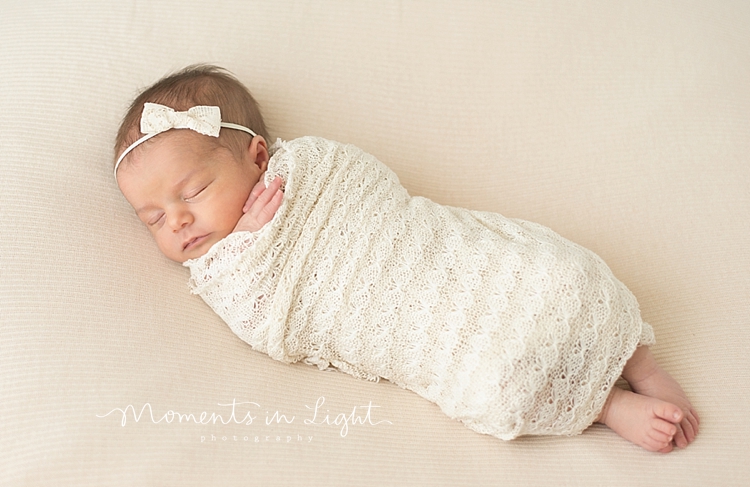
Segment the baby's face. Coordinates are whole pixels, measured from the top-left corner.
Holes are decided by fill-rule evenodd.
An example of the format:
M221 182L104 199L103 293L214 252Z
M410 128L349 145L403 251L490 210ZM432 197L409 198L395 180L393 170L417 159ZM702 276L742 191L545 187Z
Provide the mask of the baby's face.
M160 250L169 258L180 263L204 255L211 246L231 233L243 214L243 207L252 189L265 171L268 157L265 141L260 137L254 138L242 160L238 160L229 149L217 145L204 136L189 130L173 130L159 136L150 143L144 144L128 163L120 165L117 176L118 183L126 198L152 233Z

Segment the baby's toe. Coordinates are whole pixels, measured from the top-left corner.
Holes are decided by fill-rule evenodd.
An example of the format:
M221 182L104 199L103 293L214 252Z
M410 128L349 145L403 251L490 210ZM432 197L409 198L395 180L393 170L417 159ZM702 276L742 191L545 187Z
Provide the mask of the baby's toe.
M670 442L667 446L659 450L657 450L661 453L670 453L673 449L673 444Z
M665 436L673 437L677 433L678 427L674 424L670 422L656 418L652 418L650 424L652 430L661 434Z
M649 434L650 438L661 444L660 448L672 443L673 436L669 434L656 430L652 430Z
M691 407L690 406L689 411L696 423L696 425L700 423L700 419L696 411Z
M677 406L671 403L662 401L654 406L654 414L658 417L662 419L671 423L678 423L683 420L684 415L681 409Z
M688 445L688 441L685 436L684 432L681 426L677 424L677 431L674 436L674 442L678 448L684 448Z
M696 412L691 407L688 411L687 418L688 420L691 424L693 428L694 434L696 437L698 433L700 420Z
M684 418L680 424L680 425L687 443L691 443L694 439L696 435L693 425L689 420L686 414L685 420Z
M671 443L668 439L668 437L660 437L656 438L657 434L652 434L642 440L641 444L646 450L654 452L667 452L666 450L670 448Z

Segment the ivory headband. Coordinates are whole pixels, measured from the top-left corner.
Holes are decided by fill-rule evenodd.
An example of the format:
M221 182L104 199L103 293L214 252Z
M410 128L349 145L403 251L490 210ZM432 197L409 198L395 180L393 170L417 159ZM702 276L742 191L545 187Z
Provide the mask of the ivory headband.
M222 122L220 108L216 106L195 106L184 112L177 112L171 108L163 105L146 102L144 106L140 122L140 131L145 134L124 150L115 164L114 173L116 180L118 167L122 161L131 151L144 142L161 133L169 130L187 128L208 136L219 137L221 127L229 128L243 131L253 136L258 135L246 127L237 124Z

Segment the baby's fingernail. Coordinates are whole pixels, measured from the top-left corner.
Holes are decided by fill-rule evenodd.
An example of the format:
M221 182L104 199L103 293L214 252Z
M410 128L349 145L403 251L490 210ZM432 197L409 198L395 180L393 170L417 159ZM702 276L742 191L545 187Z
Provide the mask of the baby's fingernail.
M679 412L675 412L673 416L675 420L679 420L680 416L680 413Z

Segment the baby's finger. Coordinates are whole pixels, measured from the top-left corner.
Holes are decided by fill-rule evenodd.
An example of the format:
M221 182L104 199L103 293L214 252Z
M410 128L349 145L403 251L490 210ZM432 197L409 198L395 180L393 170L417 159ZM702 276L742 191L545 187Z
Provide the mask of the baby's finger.
M272 199L279 190L281 182L280 178L275 178L268 187L263 190L257 198L255 202L253 202L252 207L249 211L253 212L257 215Z
M272 215L276 213L280 207L282 203L284 194L279 188L273 196L271 200L265 208L268 212L269 210Z
M283 197L283 192L278 189L269 202L260 211L257 218L260 223L264 224L272 220L274 216L280 207L282 203Z
M283 180L278 176L276 176L271 182L267 188L273 192L272 194L275 195L276 191L276 190L280 189L283 182Z
M246 213L250 209L252 205L257 199L260 194L266 189L263 180L257 182L247 199L245 204L243 207L243 213Z
M283 197L283 192L277 189L275 194L266 202L269 192L267 189L255 202L252 208L241 218L251 226L249 228L257 229L261 228L266 224L271 221L281 205Z

